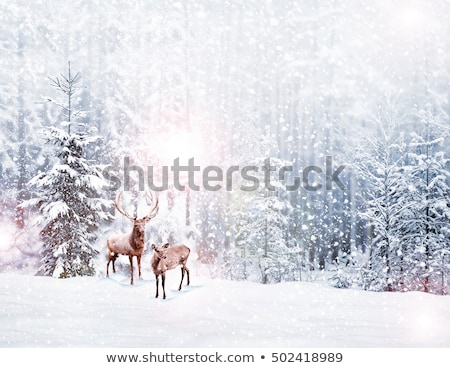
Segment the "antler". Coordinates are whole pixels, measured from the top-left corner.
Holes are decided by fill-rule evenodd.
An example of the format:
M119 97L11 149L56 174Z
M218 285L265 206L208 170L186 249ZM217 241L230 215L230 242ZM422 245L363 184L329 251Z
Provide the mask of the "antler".
M119 192L116 198L115 202L115 206L120 213L126 217L131 220L135 219L134 218L128 214L124 209L123 211L121 204L120 204L123 192Z
M159 202L157 196L155 201L153 193L152 191L147 191L146 194L147 199L150 201L151 205L150 210L148 215L143 218L147 221L148 221L155 217L157 215L159 208Z

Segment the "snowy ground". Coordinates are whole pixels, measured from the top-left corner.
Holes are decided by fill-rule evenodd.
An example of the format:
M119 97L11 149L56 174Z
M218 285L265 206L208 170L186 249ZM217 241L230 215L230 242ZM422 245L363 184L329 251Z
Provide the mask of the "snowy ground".
M46 277L0 274L0 347L213 347L217 348L240 347L450 347L450 298L420 293L375 293L356 290L342 290L318 283L286 283L271 285L192 278L192 285L179 293L176 289L180 274L178 270L168 273L168 297L166 301L154 298L155 286L152 278L137 281L135 286L130 286L126 275L117 273L110 278L82 278L63 280Z

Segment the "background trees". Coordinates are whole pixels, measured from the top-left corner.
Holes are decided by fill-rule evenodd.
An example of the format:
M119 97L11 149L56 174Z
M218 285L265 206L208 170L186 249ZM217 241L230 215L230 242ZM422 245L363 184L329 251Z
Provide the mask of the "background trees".
M212 273L269 282L304 279L314 270L348 272L370 289L423 289L439 293L448 286L447 199L447 130L449 109L449 42L448 1L427 2L317 1L248 2L242 1L149 2L145 1L115 2L77 0L63 3L51 0L45 6L17 0L15 6L1 2L0 49L6 56L0 64L1 181L3 222L15 221L16 249L24 249L31 230L26 224L34 215L15 206L29 196L28 180L53 166L53 153L38 134L39 126L49 127L59 120L57 111L35 103L54 93L46 76L57 75L71 59L83 76L83 91L77 103L87 112L83 119L106 144L98 151L93 144L84 147L86 155L100 164L121 166L126 155L134 165L160 167L178 157L185 161L194 155L198 165L245 165L268 157L293 164L295 174L308 165L323 166L328 155L337 164L348 164L341 177L347 189L263 193L207 192L174 192L161 194L168 206L161 205L161 218L171 218L158 229L148 228L150 239L154 233L156 243L164 237L185 238L195 244L201 261L208 264ZM258 270L257 249L264 249L265 239L275 240L267 253L280 264L282 277ZM247 224L273 219L267 238L262 227L252 230ZM95 249L102 250L101 233ZM361 148L360 135L368 138ZM353 160L358 149L362 160ZM386 97L392 101L397 104L385 105ZM369 281L375 274L378 286ZM110 232L106 224L100 233ZM115 193L104 193L112 199Z

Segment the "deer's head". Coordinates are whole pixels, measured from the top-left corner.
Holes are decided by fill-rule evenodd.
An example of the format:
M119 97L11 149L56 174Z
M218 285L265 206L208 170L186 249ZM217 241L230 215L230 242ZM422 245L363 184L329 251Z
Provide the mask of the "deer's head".
M154 255L155 253L156 258L164 260L167 258L167 250L169 246L169 243L167 243L160 247L158 247L154 244L153 243L151 247L154 251Z
M122 192L117 195L115 202L115 206L119 212L127 218L133 223L132 238L132 242L138 247L144 247L145 227L146 223L148 222L157 215L159 209L158 198L154 198L154 194L150 191L146 193L147 200L150 202L150 208L149 212L145 217L141 218L134 217L128 214L121 206Z

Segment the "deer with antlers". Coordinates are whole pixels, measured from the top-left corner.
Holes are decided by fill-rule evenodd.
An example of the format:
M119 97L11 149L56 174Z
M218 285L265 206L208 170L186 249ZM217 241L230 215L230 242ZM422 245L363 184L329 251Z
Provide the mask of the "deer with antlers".
M141 258L145 245L145 224L157 215L159 207L158 202L158 198L154 198L153 192L146 192L146 196L150 203L150 210L147 216L140 219L133 217L123 210L121 205L122 191L117 196L115 202L116 209L133 223L133 228L129 233L112 236L107 240L108 256L107 269L106 276L109 277L109 265L112 260L113 273L115 270L115 261L119 255L127 255L129 258L131 270L131 284L134 285L133 268L133 256L137 257L138 270L139 278L141 278Z
M158 298L159 284L159 276L161 275L162 279L163 299L166 299L165 286L165 275L167 270L173 269L179 265L181 265L181 273L182 273L180 285L178 290L181 290L185 272L187 275L187 285L191 284L190 283L189 269L185 266L191 250L184 244L169 246L169 242L158 248L155 244L151 244L154 251L151 261L151 266L156 278L156 298Z

